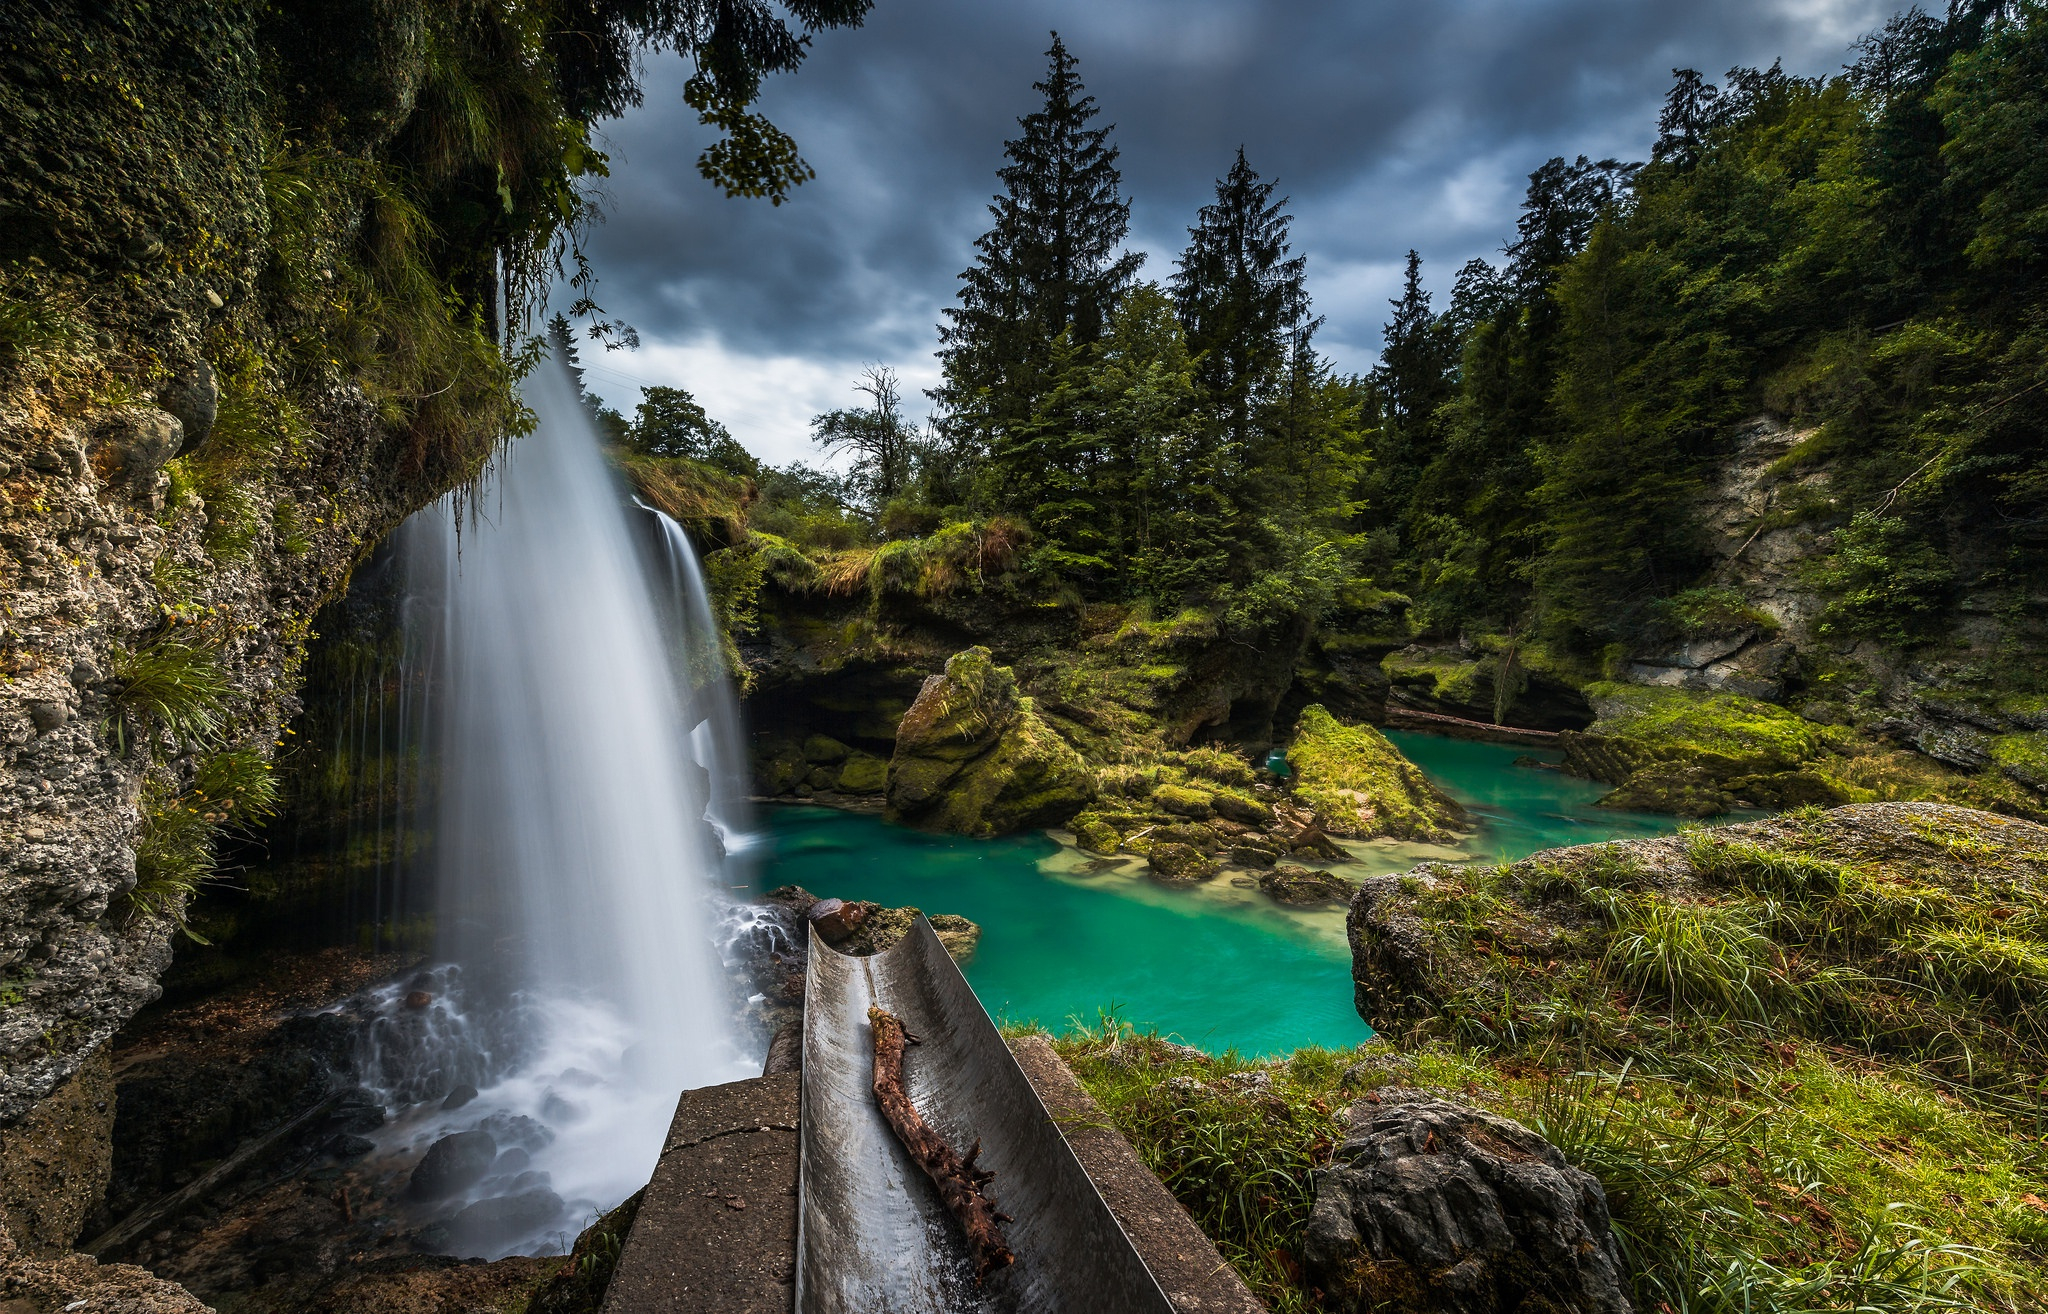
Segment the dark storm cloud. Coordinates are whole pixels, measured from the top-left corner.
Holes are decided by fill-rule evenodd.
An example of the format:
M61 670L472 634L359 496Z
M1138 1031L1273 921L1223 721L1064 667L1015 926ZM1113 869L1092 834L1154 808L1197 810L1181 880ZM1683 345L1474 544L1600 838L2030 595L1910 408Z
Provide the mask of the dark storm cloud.
M1017 5L975 0L880 0L865 29L823 34L801 72L771 82L762 108L797 139L819 175L782 207L725 199L697 177L693 160L708 138L679 100L683 69L668 55L650 59L647 106L606 130L615 157L608 222L592 236L606 304L655 341L714 340L725 355L841 362L928 359L936 318L983 227L1004 140L1034 103L1049 28L1059 28L1116 132L1128 194L1135 200L1132 243L1148 251L1147 276L1165 278L1189 223L1238 145L1292 197L1297 249L1306 250L1327 346L1353 369L1369 362L1402 254L1419 247L1439 289L1464 258L1497 250L1510 231L1526 173L1551 154L1642 157L1674 65L1719 71L1780 56L1795 73L1833 72L1854 36L1883 19L1885 0L1553 0L1408 0L1404 3L1337 3L1330 0L1059 0Z

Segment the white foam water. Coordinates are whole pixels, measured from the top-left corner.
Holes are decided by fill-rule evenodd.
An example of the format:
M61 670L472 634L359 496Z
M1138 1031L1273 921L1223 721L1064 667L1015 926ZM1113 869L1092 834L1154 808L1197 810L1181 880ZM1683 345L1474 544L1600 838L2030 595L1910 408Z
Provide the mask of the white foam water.
M424 1223L446 1228L444 1249L469 1256L561 1252L580 1227L648 1181L680 1090L751 1074L715 940L728 852L744 848L744 800L737 773L738 721L696 561L679 529L662 517L659 573L651 577L634 537L647 523L626 507L565 372L549 363L527 380L523 394L540 423L513 443L467 504L448 499L415 517L402 530L418 623L437 627L439 807L434 832L439 967L372 993L360 1074L393 1115L374 1139L393 1163L418 1162L441 1137L480 1129L490 1134L497 1159L411 1206Z

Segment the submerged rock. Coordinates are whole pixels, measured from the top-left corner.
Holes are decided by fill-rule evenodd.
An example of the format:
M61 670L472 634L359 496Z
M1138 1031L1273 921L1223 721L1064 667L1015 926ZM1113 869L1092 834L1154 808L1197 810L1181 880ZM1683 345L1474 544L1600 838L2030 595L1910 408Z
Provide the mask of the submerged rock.
M432 1145L411 1174L407 1191L414 1199L426 1201L441 1199L457 1194L478 1182L488 1173L499 1152L497 1142L489 1132L479 1129L446 1135Z
M943 674L929 677L900 725L885 787L890 817L926 828L983 837L1067 821L1095 796L1095 777L1075 751L1037 715L1031 700L1020 695L1011 669L995 665L988 649L977 647L953 654Z
M1594 1176L1568 1164L1557 1148L1520 1124L1484 1111L1425 1097L1397 1101L1380 1092L1380 1102L1353 1105L1351 1130L1330 1167L1315 1173L1316 1198L1303 1247L1308 1271L1334 1311L1360 1312L1390 1308L1435 1314L1495 1314L1506 1311L1573 1311L1577 1314L1625 1314L1632 1309L1604 1192Z
M1272 871L1263 873L1258 878L1259 887L1276 901L1287 905L1309 905L1349 900L1356 888L1350 883L1330 873L1292 864L1281 864Z
M1330 834L1362 839L1384 837L1417 841L1444 841L1453 838L1456 826L1464 820L1464 812L1373 726L1343 724L1317 704L1303 709L1287 759L1295 770L1294 796L1314 810L1315 823Z

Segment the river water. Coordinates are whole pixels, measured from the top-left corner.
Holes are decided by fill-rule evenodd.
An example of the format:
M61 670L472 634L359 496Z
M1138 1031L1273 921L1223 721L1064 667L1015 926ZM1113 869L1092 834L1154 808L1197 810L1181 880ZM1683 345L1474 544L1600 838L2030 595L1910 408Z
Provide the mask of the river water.
M1354 1010L1342 908L1288 909L1223 877L1191 889L1164 889L1143 876L1137 859L1114 866L1040 833L985 840L922 833L822 807L786 806L763 810L769 845L759 871L761 889L796 883L818 894L963 915L983 926L983 938L965 973L984 1005L997 1020L1035 1021L1059 1031L1112 1010L1123 1020L1213 1052L1282 1053L1306 1045L1351 1046L1372 1034ZM1474 814L1479 828L1457 847L1380 840L1351 846L1357 860L1337 869L1354 878L1406 869L1421 860L1494 861L1517 859L1544 848L1670 833L1676 818L1594 808L1607 787L1515 763L1519 757L1553 761L1556 754L1394 730L1388 737Z

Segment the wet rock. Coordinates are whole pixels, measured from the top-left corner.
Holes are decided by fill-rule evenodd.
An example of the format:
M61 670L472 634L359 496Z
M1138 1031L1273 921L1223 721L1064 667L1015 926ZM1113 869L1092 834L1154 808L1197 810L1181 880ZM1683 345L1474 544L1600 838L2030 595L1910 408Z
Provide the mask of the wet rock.
M182 426L181 444L173 448L171 454L194 449L204 442L215 426L218 410L218 388L215 373L210 363L202 359L174 378L159 392L158 401L163 410L176 418Z
M423 1201L441 1199L459 1193L483 1179L497 1157L498 1143L488 1130L476 1129L443 1137L432 1145L409 1177L408 1192L412 1198Z
M1301 906L1350 900L1355 888L1348 882L1332 874L1293 864L1281 864L1271 872L1263 873L1259 879L1259 887L1278 903Z
M810 906L806 915L812 927L829 943L837 943L845 940L857 930L868 913L863 907L834 898L820 900Z
M1257 868L1271 868L1277 860L1278 853L1273 849L1259 845L1241 843L1232 846L1229 850L1231 861L1242 866Z
M1631 1307L1603 1190L1593 1176L1568 1164L1560 1151L1523 1126L1495 1115L1435 1098L1354 1104L1352 1128L1330 1168L1316 1172L1316 1198L1304 1244L1306 1268L1334 1311L1356 1312L1392 1308L1437 1314L1495 1314L1506 1311L1577 1311L1586 1314L1627 1314Z
M500 1146L514 1146L536 1151L552 1143L555 1138L553 1131L531 1117L501 1111L490 1115L479 1125L480 1129L490 1134Z
M384 1125L387 1117L380 1101L368 1091L358 1089L344 1094L336 1102L325 1119L327 1129L348 1133L359 1133L376 1129Z
M328 1141L328 1152L339 1158L348 1159L357 1158L369 1153L376 1148L375 1143L367 1138L351 1134L341 1134Z
M566 1209L564 1201L550 1189L535 1189L475 1202L457 1213L448 1225L449 1246L458 1253L501 1249L547 1229L560 1221Z
M1182 844L1164 842L1152 845L1147 855L1151 874L1167 883L1185 884L1194 883L1215 874L1215 864L1195 848Z
M465 1083L457 1085L448 1093L441 1106L444 1110L456 1110L476 1099L479 1093L476 1087Z
M772 1037L766 1053L762 1075L769 1076L802 1071L803 1034L801 1018L780 1027Z

